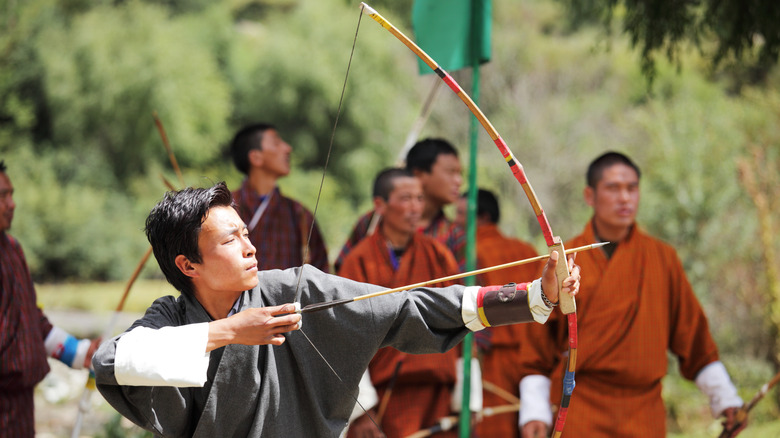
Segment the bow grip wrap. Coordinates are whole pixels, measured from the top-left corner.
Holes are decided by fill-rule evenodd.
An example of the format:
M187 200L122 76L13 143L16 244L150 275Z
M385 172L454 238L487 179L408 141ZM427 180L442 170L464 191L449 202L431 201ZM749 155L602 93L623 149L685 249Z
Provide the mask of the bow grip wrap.
M503 286L488 286L480 288L477 295L477 307L480 320L487 327L529 322L535 321L531 312L527 288L530 283L514 284L516 283L510 283Z
M576 312L576 301L571 295L562 293L562 286L563 282L569 275L568 264L564 247L560 237L555 235L554 240L554 245L549 248L551 252L555 251L559 253L558 263L556 269L556 273L558 281L559 305L562 313L566 315Z

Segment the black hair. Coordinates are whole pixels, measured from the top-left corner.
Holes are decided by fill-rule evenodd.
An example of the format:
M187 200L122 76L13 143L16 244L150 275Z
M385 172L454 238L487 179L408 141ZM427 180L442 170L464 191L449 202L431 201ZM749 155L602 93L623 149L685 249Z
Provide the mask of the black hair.
M496 224L499 222L500 216L500 207L496 196L490 190L479 188L477 195L477 209L476 214L478 218L485 216L489 219L491 223ZM468 199L468 191L462 193L461 198Z
M414 177L414 175L408 170L404 168L387 168L379 172L379 173L375 179L373 189L372 196L375 198L380 197L386 201L388 200L390 195L395 187L395 180L400 177Z
M5 173L7 169L7 167L5 163L4 164L4 160L0 160L0 173Z
M443 139L433 138L429 138L418 141L409 151L406 157L406 168L410 171L422 171L430 174L432 167L436 161L439 155L453 155L458 158L458 152L450 143Z
M607 152L593 160L589 166L586 175L586 181L588 186L595 189L598 183L602 178L604 170L616 164L623 164L630 167L635 170L638 178L641 178L641 172L639 168L632 160L622 153L614 152Z
M272 129L276 129L273 125L266 123L256 123L244 127L235 134L230 146L230 153L236 168L244 174L248 174L249 170L249 161L248 156L250 151L254 149L261 150L262 136L265 131Z
M167 192L152 210L146 220L145 232L160 267L169 283L182 293L193 293L192 279L183 274L175 264L175 260L178 255L184 255L190 262L197 263L202 262L198 244L201 227L211 208L219 206L233 206L231 193L224 182L220 182L210 188L188 188L174 192Z

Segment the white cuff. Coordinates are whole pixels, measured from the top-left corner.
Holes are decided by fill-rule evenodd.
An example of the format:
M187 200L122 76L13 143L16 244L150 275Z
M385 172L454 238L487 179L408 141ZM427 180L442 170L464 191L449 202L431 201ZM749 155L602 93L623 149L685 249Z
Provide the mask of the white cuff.
M132 386L156 386L201 387L206 383L210 355L206 350L208 339L208 322L174 327L165 327L156 330L144 327L138 327L120 337L116 344L115 363L115 376L118 384Z
M87 339L79 340L64 330L54 325L47 335L44 341L44 346L48 356L59 360L68 366L75 369L83 369L87 353L92 342Z
M363 374L359 383L357 401L349 418L349 422L351 422L363 415L370 409L378 405L379 400L377 392L371 381L370 374L367 369Z
M541 296L542 294L541 279L537 279L532 282L528 288L528 294L529 306L534 319L538 323L544 324L552 312L554 308L548 307L543 300Z
M726 369L722 362L716 361L704 366L695 379L695 383L704 394L709 397L711 412L714 418L719 417L725 409L732 407L741 407L744 401L738 396L736 387L734 386Z
M471 380L469 406L470 412L479 412L483 409L482 377L480 364L478 358L471 358L471 370L470 372ZM459 357L456 363L456 382L453 391L451 401L451 408L453 412L461 412L462 408L463 384L463 358Z
M528 375L520 381L519 389L522 402L520 408L519 423L521 427L531 421L543 421L548 427L552 425L552 413L550 401L550 388L551 382L548 377L541 375Z
M477 309L477 296L481 286L470 286L465 288L462 300L462 318L465 326L472 331L480 331L486 327L481 322L478 316Z

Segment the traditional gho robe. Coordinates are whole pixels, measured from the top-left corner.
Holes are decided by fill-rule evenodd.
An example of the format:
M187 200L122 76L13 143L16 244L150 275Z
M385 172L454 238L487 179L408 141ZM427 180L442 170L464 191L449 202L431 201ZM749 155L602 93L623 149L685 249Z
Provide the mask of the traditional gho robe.
M208 374L204 387L140 386L123 386L118 384L114 368L118 342L127 332L103 344L93 358L98 389L107 401L124 416L136 424L160 436L173 437L336 437L342 431L353 408L359 380L377 349L388 346L412 353L444 352L456 346L469 330L463 325L467 315L462 312L462 299L469 289L456 285L443 290L426 288L359 301L303 315L301 331L288 332L286 342L280 346L263 345L259 346L229 345L208 353ZM292 301L295 295L299 269L304 269L301 281L301 305L353 297L385 289L326 274L307 264L302 268L258 272L259 285L242 295L238 309L280 305ZM212 320L200 304L188 293L176 298L164 297L157 300L131 328L142 327L157 329L174 326L194 327ZM320 356L325 357L337 373L337 378Z
M433 238L447 247L453 255L458 264L458 268L463 271L465 267L465 230L455 224L445 216L441 209L427 227L423 228L418 231L428 236ZM376 213L372 210L360 217L354 226L352 232L343 246L338 256L334 265L337 272L339 271L343 261L352 249L364 238L369 234L369 229Z
M281 269L300 266L309 263L326 273L329 269L326 246L316 222L313 228L310 241L308 237L314 217L311 212L298 202L282 195L278 187L273 190L258 222L251 230L249 236L257 251L258 270ZM240 189L232 192L237 211L244 222L249 225L258 209L265 200L252 191L245 179ZM309 245L308 260L303 260L307 241Z
M581 266L582 278L577 302L579 344L576 368L576 387L572 397L564 430L563 437L665 437L665 411L661 394L661 380L668 370L667 351L678 356L681 374L688 379L694 379L702 368L718 359L718 351L709 331L707 319L686 277L680 261L673 247L646 234L635 225L628 238L619 244L609 260L602 250L585 251L577 254L576 263ZM561 385L568 339L566 317L555 311L545 327L522 326L521 355L518 362L521 376L540 374L552 378L550 393L552 403L557 406L561 398ZM566 249L598 242L590 222L581 235L566 243Z
M450 414L452 391L456 378L456 363L459 354L455 348L446 353L417 355L408 355L388 346L379 350L369 366L371 379L381 400L391 381L395 378L385 413L381 420L382 431L390 438L403 437L435 424L437 420ZM457 274L458 268L454 258L446 247L429 237L419 233L415 234L401 257L395 261L379 228L376 233L363 239L346 257L338 275L358 281L377 284L390 288L394 288L442 277ZM440 436L455 436L454 432ZM396 369L400 361L400 367L396 376Z
M44 340L53 327L41 310L37 305L35 290L22 248L15 239L3 232L0 236L0 436L31 438L35 436L34 425L34 386L45 377L49 370Z
M481 364L483 381L489 382L519 399L519 377L516 364L520 355L520 336L517 324L496 327L491 327L479 332L477 336L481 353ZM476 235L477 257L477 268L479 269L537 256L536 250L528 243L503 235L496 224L486 224L478 227ZM477 436L484 438L496 437L507 438L521 436L518 424L518 411L483 418L476 426ZM480 275L479 284L506 284L520 279L539 277L544 265L542 261L494 271ZM487 408L511 404L509 401L486 388L483 392L483 406Z

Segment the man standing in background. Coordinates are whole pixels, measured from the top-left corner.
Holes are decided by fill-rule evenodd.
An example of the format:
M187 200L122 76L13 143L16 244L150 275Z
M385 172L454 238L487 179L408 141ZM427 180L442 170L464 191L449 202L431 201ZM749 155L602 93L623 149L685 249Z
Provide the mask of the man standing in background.
M454 258L446 247L429 236L416 232L425 204L421 182L406 169L392 168L382 171L376 178L373 189L374 211L381 216L376 232L360 241L345 258L338 275L354 280L394 288L442 277L457 274L458 268ZM361 385L361 398L376 391L371 412L389 438L404 437L434 424L441 418L449 415L453 388L456 381L456 363L459 355L457 348L444 353L407 355L391 347L386 347L379 350L370 363L368 371L373 388ZM361 415L350 427L348 438L363 438L369 436L382 436L367 415ZM441 287L453 284L449 282L435 285ZM440 436L455 436L450 432Z
M243 127L234 137L230 150L235 167L247 176L240 189L232 192L240 217L248 226L250 238L258 253L258 269L263 270L294 267L309 263L326 273L329 269L327 250L319 229L314 221L312 213L296 201L282 195L277 185L279 179L289 174L291 146L283 140L271 124L259 123Z
M100 340L77 339L60 328L52 325L37 304L36 293L23 251L19 243L7 233L11 226L16 205L13 200L14 188L7 173L4 161L0 160L0 437L33 438L35 434L34 407L34 388L48 373L50 368L46 357L53 357L75 369L88 368L93 354Z
M462 183L462 168L457 151L448 141L441 139L425 139L416 143L409 151L406 158L406 167L422 184L425 203L420 222L417 226L418 230L442 243L449 248L458 263L459 269L463 270L465 266L465 233L444 215L443 207L457 201ZM365 237L373 232L372 227L379 221L374 211L370 211L358 220L342 249L335 263L336 270L338 270L346 255Z
M629 158L620 153L608 152L594 160L588 168L583 198L593 211L592 218L579 236L566 243L566 248L601 242L612 243L597 250L582 252L576 260L586 274L582 286L583 293L577 302L579 318L579 347L576 387L568 412L564 437L586 436L596 438L661 438L665 436L666 414L661 391L661 381L668 369L668 351L678 356L681 375L694 382L710 400L710 408L714 417L724 415L729 426L742 402L724 366L719 360L718 350L709 330L707 319L690 285L674 248L644 232L635 222L640 196L640 170ZM546 436L553 419L550 404L558 405L561 394L561 380L566 362L567 324L559 313L554 313L543 329L521 329L522 354L517 363L520 368L521 416L523 438Z

